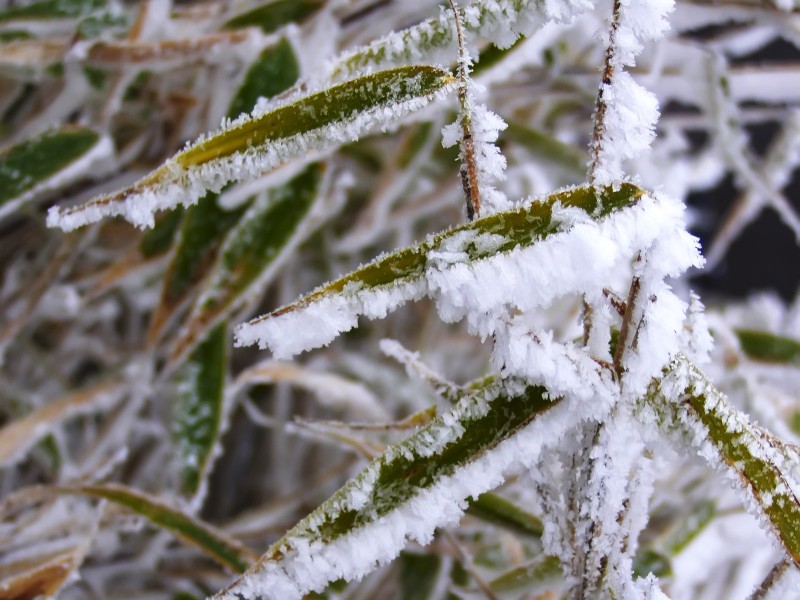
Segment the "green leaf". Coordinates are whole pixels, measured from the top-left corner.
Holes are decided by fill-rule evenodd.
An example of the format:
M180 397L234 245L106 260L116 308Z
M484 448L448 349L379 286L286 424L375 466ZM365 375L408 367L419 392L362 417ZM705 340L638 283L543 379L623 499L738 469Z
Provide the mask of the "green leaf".
M169 321L176 310L185 302L196 285L206 276L213 265L225 235L239 221L246 210L247 205L228 211L219 206L217 194L207 194L195 205L186 210L180 231L176 249L165 275L159 303L151 319L148 341L151 346L157 341L163 328ZM156 231L161 227L157 226L151 231Z
M736 333L744 353L751 359L769 362L788 363L800 362L800 341L770 333L761 331L742 329L737 329Z
M639 548L633 559L633 572L636 577L646 577L651 573L660 578L672 577L672 568L670 558L666 555L651 549Z
M172 356L173 361L184 354L208 328L217 322L236 306L237 302L255 289L261 289L277 271L283 257L297 246L310 231L304 224L312 208L319 198L325 166L315 162L284 185L268 190L266 195L256 201L227 236L206 286L194 306L185 334L176 344Z
M139 244L139 249L142 256L146 259L154 258L167 252L172 245L173 241L182 221L184 211L181 207L180 209L167 213L157 222L154 228L146 232L142 237Z
M471 501L467 512L483 520L506 528L514 532L539 539L543 533L543 525L540 519L517 506L513 503L500 495L488 492Z
M701 502L694 506L690 512L673 526L659 545L664 549L669 556L673 556L679 553L687 547L706 527L716 517L716 503L710 500Z
M244 113L248 113L252 111L260 97L270 98L290 88L297 80L300 74L299 65L293 47L287 39L283 38L277 44L266 48L248 70L241 86L231 103L228 113L228 118L235 118Z
M526 126L510 121L505 131L501 133L501 138L507 138L523 146L537 158L560 166L582 177L585 173L588 157L584 152L573 146L565 143Z
M0 22L19 20L69 18L81 17L106 6L106 0L41 0L26 5L9 8L0 13Z
M791 559L800 566L800 502L793 490L797 489L796 482L786 470L798 465L796 453L772 435L752 424L746 416L731 406L724 395L718 391L700 370L684 357L679 357L670 366L661 384L652 384L648 399L665 427L682 432L699 450L701 456L740 483L740 490L748 499L746 506L764 516Z
M441 565L441 560L439 556L432 554L425 554L409 552L401 552L399 560L399 570L398 574L399 584L399 600L429 600L436 586L437 579Z
M237 120L210 137L202 138L174 156L158 169L130 187L110 195L97 198L81 206L61 211L57 208L51 209L47 224L69 230L107 216L122 215L138 226L153 226L153 212L193 202L207 190L218 191L228 181L255 178L293 159L306 155L312 150L325 150L357 137L378 124L383 126L427 105L455 81L449 73L431 66L408 66L379 72L345 82L287 103L255 117L247 116ZM182 194L174 193L175 186L181 186Z
M236 29L246 27L260 27L264 33L271 33L288 24L302 21L312 15L324 5L324 0L276 0L264 4L234 17L229 20L223 25L223 29Z
M179 396L176 404L173 427L182 469L181 478L181 492L190 497L197 495L206 478L215 446L221 431L227 371L227 347L228 343L227 326L223 323L214 328L192 353L181 370L179 378Z
M609 187L597 189L591 187L581 187L553 194L545 199L520 208L487 216L431 237L427 241L380 257L347 275L324 285L296 301L239 327L236 334L237 344L246 345L257 342L271 347L276 356L285 357L330 341L321 337L303 346L293 345L269 320L305 310L319 302L331 298L353 300L354 304L360 306L360 294L386 291L401 295L406 293L402 285L411 290L406 294L412 297L417 284L425 277L429 253L446 248L451 239L464 239L464 233L473 233L473 239L483 235L494 241L490 244L479 244L475 242L460 244L467 260L473 262L533 244L560 230L560 223L552 219L553 205L580 208L598 220L635 203L644 194L641 189L625 182L616 189ZM331 335L326 328L323 335ZM333 336L343 329L333 332Z
M118 484L106 484L56 488L62 493L86 495L107 500L123 506L144 517L153 524L171 532L185 541L201 550L222 565L236 572L243 572L255 559L256 555L236 540L211 525L180 511L149 495Z
M52 131L12 147L0 156L0 217L12 212L23 202L39 190L47 187L49 181L89 153L99 143L100 137L95 131L78 127L65 127L58 130ZM85 173L76 173L69 179L73 181Z
M284 567L276 563L291 555L300 540L302 548L311 543L316 553L324 547L359 532L372 536L369 528L385 525L390 517L410 502L451 477L457 477L460 470L491 453L500 443L512 437L539 416L559 404L560 399L551 399L543 387L491 380L473 394L465 397L450 411L388 450L274 544L251 569L220 597L233 598L240 586L249 586L248 577L258 578L260 585L271 586L270 576L283 577ZM387 556L364 555L353 559L357 564L352 568L357 572L378 560L386 560ZM392 529L392 533L381 531L374 535L403 536ZM306 582L295 581L295 585L313 587ZM347 552L346 548L336 548L336 553ZM446 495L448 504L457 500ZM349 577L347 567L344 572L339 576Z
M492 590L500 593L524 590L529 594L540 593L562 581L563 573L559 559L554 556L540 555L528 564L511 570L491 581L489 585Z

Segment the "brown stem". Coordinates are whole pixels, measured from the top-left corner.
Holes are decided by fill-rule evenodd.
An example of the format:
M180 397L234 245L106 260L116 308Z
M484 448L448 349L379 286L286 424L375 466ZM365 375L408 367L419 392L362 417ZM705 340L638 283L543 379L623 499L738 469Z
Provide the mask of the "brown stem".
M614 0L612 18L609 35L609 43L606 52L602 81L598 91L593 119L594 125L592 141L590 147L591 161L587 176L590 183L594 183L596 172L599 166L602 147L603 134L605 129L605 117L607 106L604 97L605 88L612 82L614 74L614 56L617 45L616 40L620 19L620 0Z

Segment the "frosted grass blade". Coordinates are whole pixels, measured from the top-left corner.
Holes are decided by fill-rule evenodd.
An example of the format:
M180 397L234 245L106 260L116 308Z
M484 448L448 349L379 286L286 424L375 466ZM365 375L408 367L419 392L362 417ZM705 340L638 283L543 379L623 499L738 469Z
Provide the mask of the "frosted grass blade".
M392 69L357 78L269 108L266 112L247 115L227 124L216 134L201 138L171 158L166 163L131 187L110 195L97 198L79 207L64 210L54 207L48 216L48 225L70 230L108 216L121 215L137 226L153 226L155 211L193 204L208 191L218 192L231 180L250 180L293 159L306 156L313 151L324 152L354 139L377 126L385 127L426 106L451 88L454 78L445 71L428 65Z
M55 190L88 176L90 167L98 160L108 157L112 152L110 140L89 129L78 127L65 127L47 133L12 147L0 154L0 218L12 213L39 193Z
M544 529L541 520L498 494L489 492L482 495L470 502L468 513L483 520L500 526L519 534L538 539L542 536Z
M476 243L464 244L465 261L474 262L517 249L530 246L559 230L560 224L552 219L554 205L577 208L598 220L635 203L643 194L642 190L631 184L622 184L619 189L582 187L560 192L518 209L494 214L439 234L422 243L382 256L353 272L322 286L296 301L239 327L236 332L237 345L259 344L263 348L269 346L277 357L286 358L301 351L328 344L340 333L355 326L358 316L381 317L405 302L421 297L426 291L425 277L431 253L446 252L450 242L472 236ZM285 326L292 329L292 339L287 338ZM492 243L479 243L482 238Z
M377 565L393 558L402 550L408 537L427 542L436 527L455 520L463 510L467 497L488 490L479 488L491 484L486 479L468 475L466 469L490 469L488 462L504 451L503 443L510 441L537 417L559 404L559 399L550 399L543 387L515 384L509 393L502 382L494 381L463 398L455 408L388 450L274 544L248 572L215 598L296 598L311 590L322 590L329 581L341 578L349 580L369 572ZM315 570L314 564L327 566ZM495 470L493 477L503 476Z
M655 408L659 420L669 431L676 431L698 449L698 453L712 465L730 478L745 500L745 507L768 526L795 564L800 565L800 502L797 491L800 487L796 478L800 465L795 454L779 440L752 424L748 417L731 406L724 395L715 388L701 371L685 358L679 358L671 364L661 384L653 384L648 399Z
M191 354L181 369L179 377L179 395L176 403L173 424L173 431L181 466L181 492L190 497L200 496L210 467L222 426L225 397L225 385L228 367L227 355L228 335L226 324L220 324L212 330Z
M257 557L253 552L220 530L206 523L168 505L162 501L136 490L117 484L104 484L56 488L62 493L86 495L106 500L125 507L147 519L153 524L169 531L190 544L198 548L222 565L236 572L243 572Z
M285 185L270 190L255 202L228 235L221 249L208 281L194 306L184 333L176 343L171 354L171 360L176 361L192 347L208 328L220 320L242 300L255 290L260 290L275 274L285 259L313 230L307 221L320 197L325 166L315 162Z
M237 224L244 213L247 205L233 210L226 210L219 205L218 194L209 193L200 198L197 204L187 210L177 248L165 277L159 304L152 317L148 337L149 343L154 344L158 340L163 327L168 323L175 310L180 307L213 266L219 248L229 230ZM241 86L231 101L228 113L230 118L252 110L259 97L271 97L286 90L295 83L299 74L299 67L291 43L282 38L278 43L265 49L250 67Z

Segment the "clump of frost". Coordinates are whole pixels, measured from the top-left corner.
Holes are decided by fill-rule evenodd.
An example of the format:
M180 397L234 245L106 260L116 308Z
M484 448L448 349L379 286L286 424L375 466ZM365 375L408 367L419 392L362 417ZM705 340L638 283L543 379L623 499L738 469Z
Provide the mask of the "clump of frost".
M619 12L611 26L608 61L606 68L610 75L610 80L602 84L599 94L602 104L600 139L595 141L595 158L592 170L592 179L599 184L611 184L624 178L623 162L639 156L649 149L655 135L654 128L659 115L657 98L636 82L624 68L635 65L636 57L647 42L660 38L669 28L666 17L674 8L674 0L653 0L639 1L624 0L619 3Z

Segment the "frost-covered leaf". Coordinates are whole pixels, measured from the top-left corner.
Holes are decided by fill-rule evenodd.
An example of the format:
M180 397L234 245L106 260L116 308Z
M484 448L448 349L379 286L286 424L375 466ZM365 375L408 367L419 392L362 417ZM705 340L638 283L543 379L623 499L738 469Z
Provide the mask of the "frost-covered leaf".
M158 220L153 229L146 231L141 238L139 245L139 250L142 257L148 259L159 256L167 252L173 244L176 234L180 227L184 211L180 209L165 214Z
M490 522L526 536L541 538L544 529L541 520L500 495L488 492L471 501L469 506L468 513L481 519Z
M291 43L286 38L282 38L278 43L263 50L259 56L248 69L243 82L232 101L227 114L228 118L235 118L242 114L252 111L260 97L270 98L290 88L298 79L300 72L298 61Z
M302 351L328 344L340 333L354 327L362 314L372 318L385 316L389 311L410 300L419 298L427 292L426 271L432 263L445 270L440 263L448 261L456 267L464 263L471 264L521 248L528 247L560 230L561 222L553 217L554 207L578 209L597 221L634 203L643 195L642 190L631 184L622 184L618 189L581 187L554 194L542 201L533 202L517 209L491 215L434 236L427 241L380 257L344 277L326 284L295 302L239 327L236 334L237 345L249 345L258 342L261 347L269 346L277 357L287 357Z
M795 564L800 564L800 509L797 454L779 440L751 423L748 417L731 406L724 395L716 389L701 371L682 356L673 362L661 383L652 385L649 400L656 410L659 420L667 430L677 431L688 440L711 465L726 474L744 498L747 508L753 513L773 532Z
M274 275L288 256L312 231L308 222L309 216L320 197L325 166L319 162L311 165L284 185L271 189L254 203L227 236L208 280L193 309L183 335L175 345L172 354L173 360L186 352L206 330L226 315L236 304L255 290L260 290Z
M65 127L47 133L12 147L0 156L0 217L8 215L18 209L21 205L41 192L57 189L87 176L90 168L95 161L109 155L111 151L111 141L92 130L79 127Z
M223 24L223 29L236 29L246 27L259 27L265 33L271 33L288 24L302 21L317 12L324 5L324 0L278 0L268 2L233 17Z
M348 580L361 577L379 565L397 556L409 538L425 543L430 540L435 529L455 522L462 514L468 497L479 495L501 482L504 469L520 456L508 454L522 451L509 445L523 437L522 430L536 418L559 404L559 399L550 399L544 388L516 383L490 381L459 402L456 407L402 442L393 446L274 544L247 573L215 598L297 598L311 590L321 591L329 581L341 578Z
M458 54L452 13L443 9L439 17L429 19L403 30L390 33L361 48L346 53L334 63L332 71L335 76L349 75L405 63L424 62L431 64L449 64L454 62ZM591 7L589 3L578 0L571 0L561 3L548 3L541 0L479 0L470 3L468 9L459 9L465 36L465 43L469 45L479 38L487 39L501 48L508 48L520 37L530 36L549 22L566 22Z
M779 363L793 363L800 362L800 342L794 339L762 331L743 329L737 329L736 333L742 349L747 356L755 360Z
M563 579L563 574L559 558L553 556L541 555L527 564L510 570L490 582L491 590L499 593L518 592L524 591L528 594L542 593L557 586Z
M154 212L182 205L192 204L209 190L219 192L228 181L251 179L295 158L306 155L315 150L322 152L354 139L378 125L384 128L408 114L424 107L449 89L454 79L445 71L431 66L415 66L392 69L361 77L267 108L264 112L256 111L227 124L217 133L200 139L170 159L166 163L131 187L110 195L97 198L79 207L64 210L54 207L48 216L48 225L70 230L108 216L121 215L138 226L152 226Z
M107 4L106 0L41 0L37 2L27 3L23 5L10 7L0 12L0 22L36 20L42 19L73 18L80 17L102 8Z
M63 493L86 495L106 500L122 506L144 517L154 525L167 530L192 545L198 548L222 565L236 572L242 572L256 559L257 555L237 541L218 529L175 508L156 498L122 485L114 484L104 484L57 488Z
M214 328L190 355L181 369L179 377L179 393L176 404L173 429L181 466L181 492L193 498L200 493L208 472L222 427L227 371L227 357L228 335L227 326L223 323Z
M118 399L123 388L123 381L115 379L67 395L43 405L29 414L4 426L0 431L0 466L8 466L18 461L38 442L67 418L106 407Z
M158 339L162 329L169 321L176 310L180 308L200 281L207 275L214 264L214 260L225 235L234 227L246 210L246 205L230 211L220 208L218 194L207 194L195 205L187 209L183 218L176 248L164 277L159 303L151 319L148 337L152 344ZM158 223L152 232L160 229Z

